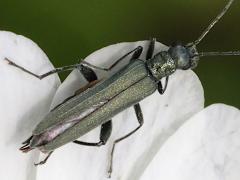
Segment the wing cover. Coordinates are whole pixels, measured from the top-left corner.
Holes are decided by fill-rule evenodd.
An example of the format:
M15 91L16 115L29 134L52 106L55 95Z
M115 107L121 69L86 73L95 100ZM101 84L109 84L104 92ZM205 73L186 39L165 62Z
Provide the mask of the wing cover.
M48 114L37 126L33 133L34 134L39 134L60 123L64 123L69 121L78 120L79 122L55 138L55 139L44 146L44 149L48 150L52 150L60 146L76 139L88 132L92 129L107 121L120 112L142 100L142 99L151 94L155 91L157 87L155 82L150 78L144 62L140 60L136 60L126 66L109 78L86 90L75 96L63 104L62 104L53 111ZM85 112L90 108L100 103L101 102L105 102L97 109L86 116L82 118L81 114Z

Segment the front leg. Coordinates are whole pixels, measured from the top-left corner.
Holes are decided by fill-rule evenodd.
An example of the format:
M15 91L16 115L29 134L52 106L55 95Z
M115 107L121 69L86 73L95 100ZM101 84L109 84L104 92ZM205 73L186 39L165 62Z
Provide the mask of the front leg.
M96 66L84 61L80 62L84 65L82 66L85 66L93 69L106 71L110 71L115 67L123 60L128 56L131 54L133 54L131 58L129 59L131 60L139 58L143 50L143 47L141 46L139 46L134 49L130 51L115 61L110 67L106 68L104 68Z
M166 91L168 83L169 77L168 75L165 79L165 82L164 89L160 80L158 83L158 90L160 94L164 94L165 90Z
M106 71L110 71L123 60L129 55L133 53L132 58L130 59L137 58L141 55L143 48L140 46L138 46L138 47L125 54L125 55L121 57L108 68L104 68L98 67L87 62L83 61L81 63L65 66L54 69L43 74L38 75L23 67L15 63L11 60L6 57L3 59L8 62L8 64L17 68L24 72L33 76L41 80L42 79L56 73L60 73L65 71L69 71L74 69L77 68L84 74L86 75L85 78L90 82L98 78L93 74L95 74L92 69L96 69Z
M15 63L9 59L7 58L3 59L8 62L8 64L17 68L24 72L33 76L41 80L42 79L48 76L56 73L60 73L66 71L72 70L79 67L82 64L77 64L66 66L60 67L52 70L40 75L34 73Z

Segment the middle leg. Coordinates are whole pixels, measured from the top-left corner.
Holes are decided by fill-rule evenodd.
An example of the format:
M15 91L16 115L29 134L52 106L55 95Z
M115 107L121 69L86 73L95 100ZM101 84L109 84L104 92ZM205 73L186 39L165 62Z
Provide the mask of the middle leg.
M134 108L138 122L139 122L139 126L137 127L132 131L128 133L122 137L114 141L113 146L111 151L110 162L109 170L108 171L109 177L110 179L113 167L113 159L114 155L115 147L117 144L118 143L127 138L133 134L139 129L140 129L144 122L143 114L139 103L138 102L135 106L134 104Z
M101 125L100 138L99 142L94 143L90 142L85 142L76 140L72 142L80 145L93 146L100 146L105 145L111 134L112 130L112 120L110 120L105 123ZM91 83L98 80L96 73L89 67L81 64L82 65L78 68L79 70L87 81L90 83Z
M107 123L102 124L100 134L100 141L96 143L85 142L76 140L74 141L73 142L80 145L93 146L100 146L105 145L111 134L112 130L112 121L110 120L106 122Z

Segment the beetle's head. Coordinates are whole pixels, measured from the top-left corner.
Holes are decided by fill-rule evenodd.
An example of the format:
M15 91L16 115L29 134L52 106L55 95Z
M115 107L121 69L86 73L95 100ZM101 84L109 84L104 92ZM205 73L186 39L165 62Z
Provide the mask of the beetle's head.
M193 43L187 44L186 46L181 44L182 43L175 43L169 48L168 52L171 57L175 62L177 67L177 69L187 70L188 69L192 69L196 67L198 63L199 59L198 53L196 47Z

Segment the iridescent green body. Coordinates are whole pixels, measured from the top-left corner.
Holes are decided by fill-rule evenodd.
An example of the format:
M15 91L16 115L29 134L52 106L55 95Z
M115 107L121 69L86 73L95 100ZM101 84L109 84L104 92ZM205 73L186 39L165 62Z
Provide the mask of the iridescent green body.
M157 84L149 74L145 64L142 60L134 60L111 77L103 81L75 96L52 111L39 123L33 132L33 135L37 135L42 133L59 124L77 120L79 121L73 126L69 128L51 141L41 147L42 150L47 151L51 151L63 145L76 139L109 120L114 116L125 109L135 104L153 93L157 88ZM84 112L89 111L86 116L84 117L80 117L82 113L86 113ZM97 107L91 111L91 107Z
M24 146L20 148L23 152L27 152L32 149L37 148L43 152L51 152L57 148L69 142L74 142L78 144L91 145L95 146L99 144L94 143L76 142L77 139L97 127L101 125L101 129L100 142L101 145L105 144L111 133L111 128L108 122L111 122L112 117L129 107L134 106L135 110L140 126L143 124L143 119L141 109L138 102L158 90L160 94L163 94L166 88L162 89L161 79L166 77L166 86L168 77L178 69L183 69L185 70L196 66L198 59L196 56L197 52L194 45L186 47L180 44L177 44L166 51L161 51L152 57L155 40L152 40L149 47L150 56L148 54L145 60L138 59L142 52L143 48L140 46L129 52L127 55L133 53L131 60L128 64L107 79L99 81L94 72L80 64L80 70L90 83L84 89L80 89L73 97L69 98L59 105L46 115L44 119L36 126L31 137L24 142ZM19 66L15 65L30 74L41 79L57 71L54 70L39 76ZM58 69L59 71L77 66L68 66ZM91 67L107 71L106 70L90 64ZM120 62L121 57L117 62ZM85 66L90 65L85 63Z

